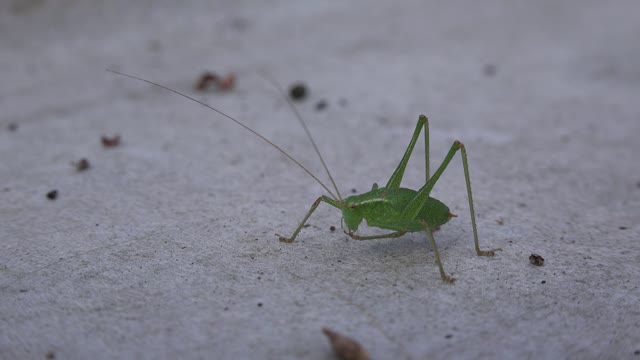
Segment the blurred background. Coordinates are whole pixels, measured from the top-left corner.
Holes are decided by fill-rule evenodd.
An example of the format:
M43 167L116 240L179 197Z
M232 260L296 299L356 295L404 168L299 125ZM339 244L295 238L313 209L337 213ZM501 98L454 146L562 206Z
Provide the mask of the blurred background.
M6 0L0 2L0 270L0 358L332 358L331 348L319 329L324 325L358 339L374 358L629 358L640 355L638 299L640 212L640 172L635 155L640 153L640 88L639 3L635 1L345 1L141 1ZM420 113L431 119L431 163L437 166L454 140L462 140L468 148L481 248L504 248L495 259L475 257L462 170L457 157L432 193L459 215L436 234L445 269L459 280L453 287L441 283L430 246L422 233L376 242L350 241L340 230L340 212L322 204L295 244L280 244L273 233L289 234L323 189L276 151L227 119L166 91L110 73L105 68L134 74L189 94L233 116L281 146L326 182L326 176L283 96L262 74L274 78L297 105L322 151L343 196L368 191L374 181L384 185L403 154ZM419 140L402 186L418 188L424 183L424 148ZM547 259L541 268L529 263L532 252Z

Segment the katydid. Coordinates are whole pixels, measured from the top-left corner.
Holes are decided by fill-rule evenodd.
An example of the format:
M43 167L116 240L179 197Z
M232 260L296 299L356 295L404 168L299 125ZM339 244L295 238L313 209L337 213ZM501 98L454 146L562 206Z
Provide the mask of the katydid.
M165 86L134 76L107 69L108 71L154 85L174 93L206 107L234 122L272 146L301 168L325 189L330 196L323 195L316 199L308 212L289 238L276 234L281 242L290 243L294 241L309 218L322 201L342 211L342 220L346 227L345 234L355 240L368 240L399 237L409 232L424 231L432 245L441 277L446 283L452 283L456 280L445 273L433 234L435 230L455 216L443 202L429 196L432 189L457 152L460 151L465 179L473 232L475 249L478 256L494 256L499 249L485 251L480 249L479 245L466 150L461 142L455 140L441 164L431 176L430 171L429 148L429 122L426 116L420 115L409 144L399 164L384 187L380 187L374 183L372 189L368 192L343 198L304 121L288 97L284 96L304 130L329 177L337 196L313 174L298 161L271 141L234 118L202 101ZM425 148L425 183L418 191L400 187L406 167L420 134L424 130ZM362 236L355 233L364 219L368 226L393 231L383 235ZM282 90L268 77L282 94Z

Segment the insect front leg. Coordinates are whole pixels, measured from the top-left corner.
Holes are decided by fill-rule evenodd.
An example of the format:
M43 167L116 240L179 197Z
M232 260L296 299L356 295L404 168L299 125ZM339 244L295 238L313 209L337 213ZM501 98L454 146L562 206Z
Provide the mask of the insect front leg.
M335 200L323 195L317 199L313 204L308 212L294 232L290 238L285 237L278 234L276 234L281 242L289 243L293 242L305 224L308 219L315 210L319 206L320 202L325 202L330 205L340 209L342 208L339 203Z

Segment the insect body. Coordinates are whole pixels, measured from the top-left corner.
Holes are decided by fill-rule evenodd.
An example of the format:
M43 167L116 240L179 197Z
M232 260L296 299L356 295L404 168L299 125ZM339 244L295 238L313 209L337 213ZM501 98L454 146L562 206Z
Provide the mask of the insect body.
M452 215L446 205L434 198L428 197L420 209L416 219L405 219L402 214L411 201L419 194L415 190L403 188L379 188L364 194L347 198L342 212L348 229L356 231L362 220L366 219L367 225L384 229L399 231L423 231L422 220L426 220L430 227L435 228L448 222Z
M347 228L346 234L356 240L367 240L399 237L408 232L425 231L432 244L442 279L446 282L456 281L444 272L433 234L433 232L455 215L451 214L448 207L440 201L429 196L432 189L452 159L456 152L461 152L471 216L476 251L478 256L493 256L498 249L487 251L480 250L477 233L466 150L461 142L455 141L442 163L431 177L429 171L429 126L427 117L421 114L409 145L400 163L392 175L385 187L380 188L374 183L372 190L366 193L336 200L325 196L318 198L292 236L288 238L280 236L280 240L284 242L293 242L306 221L321 202L325 202L341 210L344 222ZM425 132L425 151L426 183L417 191L400 187L406 166L423 127ZM354 234L363 220L367 222L367 225L394 231L388 234L368 236L361 236Z
M271 145L300 167L324 188L331 196L324 195L318 198L290 237L286 237L276 234L282 242L293 242L321 201L341 210L344 223L346 227L345 234L356 240L368 240L399 237L409 232L424 231L432 244L441 276L445 282L452 283L456 280L445 273L434 238L433 232L456 215L450 213L449 208L440 201L429 196L431 191L456 153L460 150L465 178L473 232L475 249L478 256L493 256L498 249L484 251L480 249L478 239L466 150L461 142L455 140L441 165L430 176L429 143L429 123L426 116L420 115L411 140L399 164L384 187L379 187L375 183L369 192L350 196L343 199L307 127L295 107L285 95L285 98L303 127L331 181L337 196L331 190L294 158L272 142L237 120L201 101L172 89L141 78L109 70L115 73L142 81L163 88L204 106L233 121ZM426 183L418 190L414 190L400 187L407 164L422 130L424 130ZM355 233L364 220L370 226L393 231L383 235L362 236Z

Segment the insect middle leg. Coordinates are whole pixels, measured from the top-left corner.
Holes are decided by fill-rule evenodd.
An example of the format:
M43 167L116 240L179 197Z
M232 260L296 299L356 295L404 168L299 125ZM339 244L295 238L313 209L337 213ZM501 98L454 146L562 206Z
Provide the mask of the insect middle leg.
M281 242L289 243L293 242L305 224L308 219L315 210L319 206L320 202L324 202L339 209L341 208L336 201L326 196L321 196L315 201L308 212L294 232L290 238L288 238L278 234L276 234Z
M425 229L425 231L432 244L438 267L439 267L440 274L443 280L448 283L454 283L456 279L446 274L444 271L440 257L434 237L432 231L429 227L426 221L422 221L422 224Z

